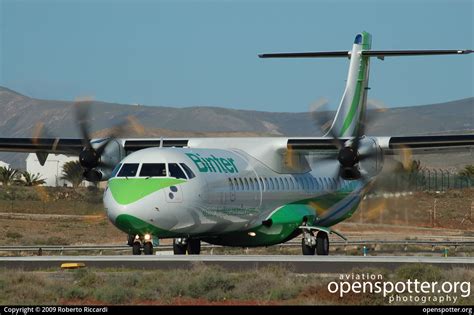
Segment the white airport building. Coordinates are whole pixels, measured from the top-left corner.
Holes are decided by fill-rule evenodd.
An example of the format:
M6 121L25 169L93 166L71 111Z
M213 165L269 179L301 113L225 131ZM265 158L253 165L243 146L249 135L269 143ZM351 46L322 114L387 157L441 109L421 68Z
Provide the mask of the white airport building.
M4 167L7 168L11 165L5 162L1 161L0 161L0 167Z
M63 166L66 162L73 161L77 161L79 157L72 156L49 154L43 166L40 163L35 153L30 153L26 159L26 170L31 173L35 174L39 173L41 178L43 178L46 182L43 186L50 186L54 187L61 186L65 186L72 187L72 184L68 181L61 179L63 175ZM88 186L92 184L84 180L81 186Z

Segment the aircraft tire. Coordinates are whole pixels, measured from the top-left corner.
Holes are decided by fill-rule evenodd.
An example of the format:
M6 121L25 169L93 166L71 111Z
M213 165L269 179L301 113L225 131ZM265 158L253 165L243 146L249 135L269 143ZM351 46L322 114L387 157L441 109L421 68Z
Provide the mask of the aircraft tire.
M324 232L321 231L317 233L316 240L316 251L317 255L328 255L329 253L329 241L328 234Z
M153 255L153 244L150 242L148 242L143 245L143 250L145 255Z
M189 239L188 242L188 248L187 248L189 256L190 255L200 255L201 243L199 239Z
M187 245L182 245L178 244L177 245L175 241L173 241L173 251L174 255L185 255L187 250Z
M141 255L141 244L138 242L134 242L136 243L133 243L132 247L132 251L133 255Z
M313 246L309 246L305 244L305 241L303 237L302 242L302 251L303 255L315 255L315 247Z

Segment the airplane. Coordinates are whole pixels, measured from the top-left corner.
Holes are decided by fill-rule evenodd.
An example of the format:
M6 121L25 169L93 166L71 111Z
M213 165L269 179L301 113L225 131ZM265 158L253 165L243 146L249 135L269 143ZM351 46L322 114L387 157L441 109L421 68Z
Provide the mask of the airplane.
M328 235L332 233L345 239L344 235L331 228L352 215L382 169L386 157L406 149L415 150L419 153L440 152L444 150L463 150L474 146L474 134L461 135L374 137L365 135L367 97L370 59L374 57L381 59L394 56L455 55L471 54L473 50L371 50L371 35L365 31L356 35L351 51L339 51L261 54L259 58L349 58L349 68L345 90L329 130L323 137L162 138L119 138L114 136L98 139L90 139L87 121L87 110L78 110L77 115L82 139L58 138L0 138L0 151L35 152L43 164L49 153L77 155L84 170L84 178L90 181L108 181L102 200L109 219L115 226L128 235L128 242L134 255L153 255L154 240L172 238L174 255L200 254L201 241L217 245L241 247L269 246L286 242L301 235L302 255L328 255L330 246Z

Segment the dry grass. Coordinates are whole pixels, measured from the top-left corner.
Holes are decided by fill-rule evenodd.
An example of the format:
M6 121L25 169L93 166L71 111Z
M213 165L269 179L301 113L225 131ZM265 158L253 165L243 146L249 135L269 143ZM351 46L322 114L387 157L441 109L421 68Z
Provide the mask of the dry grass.
M54 271L30 272L19 270L0 270L0 289L3 293L0 297L0 304L161 304L194 304L257 305L282 304L299 305L341 304L352 305L379 305L388 304L388 298L384 298L381 294L357 293L346 294L342 299L338 294L329 293L327 286L329 282L338 280L341 275L297 274L282 268L263 268L250 271L235 273L220 268L201 265L197 264L189 270L144 271L117 269L106 270L84 269L72 271ZM421 281L469 281L473 284L474 270L458 269L446 274L435 267L430 268L420 265L406 266L392 273L385 270L366 269L351 271L358 274L382 274L384 280L398 281L417 278ZM459 293L454 295L459 296L457 304L470 304L474 302L474 297L461 298Z

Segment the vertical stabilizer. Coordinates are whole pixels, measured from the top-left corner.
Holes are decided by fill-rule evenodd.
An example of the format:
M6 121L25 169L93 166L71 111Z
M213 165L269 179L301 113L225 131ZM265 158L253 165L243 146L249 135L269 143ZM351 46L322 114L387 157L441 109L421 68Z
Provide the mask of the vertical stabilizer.
M371 35L365 31L356 35L350 56L350 65L345 90L342 99L331 127L331 133L343 137L349 137L356 136L360 123L364 117L365 113L369 74L369 56L362 56L362 51L370 50L371 46Z

